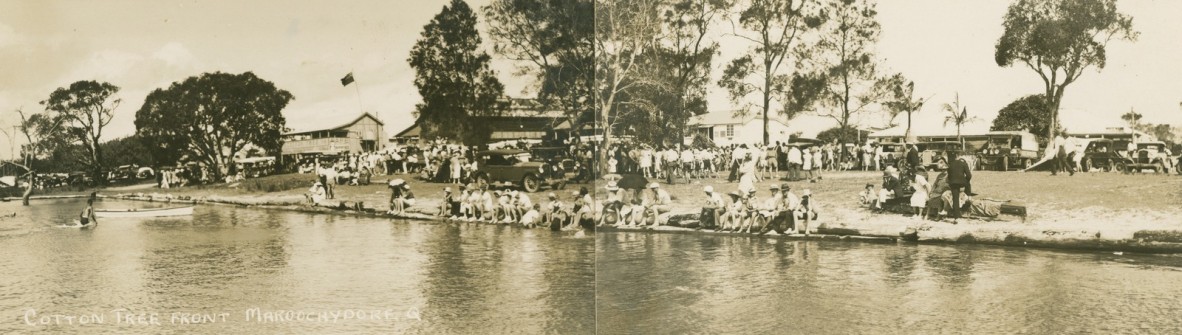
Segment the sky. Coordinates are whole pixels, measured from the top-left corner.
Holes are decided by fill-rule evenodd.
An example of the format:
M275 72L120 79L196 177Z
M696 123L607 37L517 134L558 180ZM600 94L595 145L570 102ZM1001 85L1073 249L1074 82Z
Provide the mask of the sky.
M882 31L876 50L882 73L900 73L915 82L915 96L929 99L919 113L913 115L913 126L942 126L945 113L940 109L942 104L952 102L959 93L960 102L979 122L990 123L1000 109L1020 97L1044 92L1042 81L1034 71L1024 67L1003 68L996 65L994 58L995 44L1003 32L1002 21L1010 1L945 0L910 0L906 1L880 1L877 7ZM1069 128L1126 125L1119 116L1132 109L1144 115L1142 122L1166 123L1182 127L1182 61L1182 24L1176 20L1182 10L1182 1L1119 0L1118 10L1133 17L1133 26L1141 34L1136 42L1114 41L1108 45L1108 64L1101 70L1091 68L1067 88L1061 106L1062 123ZM716 58L714 76L717 82L726 63L751 49L741 40L726 35L733 31L728 20L714 30L723 50ZM793 119L805 125L789 126L804 131L806 135L836 125L833 120L806 116ZM724 90L714 87L707 93L711 111L736 109ZM866 126L881 126L885 121L883 117L864 117L860 123Z
M101 80L119 86L122 102L104 136L112 139L134 133L134 114L150 91L201 73L218 71L236 73L251 71L296 96L284 112L290 127L298 130L335 125L366 110L385 120L387 136L411 125L414 106L420 99L413 85L413 72L406 60L423 27L448 0L242 1L94 1L0 1L0 128L10 133L19 120L14 111L19 107L27 113L42 111L39 101L46 99L53 90L79 80ZM884 72L900 72L916 82L916 95L932 99L916 117L918 122L942 120L938 107L959 92L961 103L982 120L991 120L998 110L1018 97L1041 92L1041 80L1027 68L1000 68L993 62L993 46L1002 32L1001 23L1008 1L936 0L882 1L878 7L883 33L877 48ZM1136 43L1117 41L1109 45L1109 65L1099 73L1092 69L1068 89L1063 101L1065 118L1077 116L1120 123L1119 115L1132 108L1145 115L1143 122L1182 124L1182 61L1182 25L1175 23L1182 1L1121 0L1119 10L1132 16L1140 37ZM510 96L532 96L531 79L514 76L514 65L495 54L493 65ZM740 43L722 39L723 49L714 65L717 79L725 62L748 50ZM723 91L714 86L709 92L710 110L733 110L734 106ZM0 158L9 158L11 141L0 135ZM351 71L357 83L343 88L338 80ZM475 9L487 4L487 0L467 2Z

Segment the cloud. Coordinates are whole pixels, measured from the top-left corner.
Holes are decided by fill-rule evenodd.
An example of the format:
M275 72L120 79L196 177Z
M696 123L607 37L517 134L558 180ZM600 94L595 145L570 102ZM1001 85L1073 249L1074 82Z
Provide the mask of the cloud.
M152 58L156 60L162 61L170 67L185 68L190 68L198 63L196 57L183 44L176 42L170 42L152 54Z

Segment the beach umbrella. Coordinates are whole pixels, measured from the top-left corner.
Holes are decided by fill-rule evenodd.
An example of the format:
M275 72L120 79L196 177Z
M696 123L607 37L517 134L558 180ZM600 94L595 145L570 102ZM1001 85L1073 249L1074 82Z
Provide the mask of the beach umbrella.
M649 182L643 175L639 174L624 174L618 182L618 186L623 189L636 190L643 190Z

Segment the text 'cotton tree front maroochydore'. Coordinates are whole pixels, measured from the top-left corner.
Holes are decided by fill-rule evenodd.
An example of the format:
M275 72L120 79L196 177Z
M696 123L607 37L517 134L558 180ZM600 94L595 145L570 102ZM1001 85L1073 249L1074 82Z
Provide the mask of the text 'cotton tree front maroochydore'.
M154 156L160 164L170 165L187 156L191 160L205 163L216 180L220 180L234 164L234 157L249 145L258 146L270 154L278 154L281 146L280 136L286 124L282 111L294 96L250 72L235 74L216 72L192 77L174 83L166 89L156 89L147 96L143 106L137 111L135 122L137 133L147 146L155 149Z
M1036 72L1043 82L1051 118L1048 133L1058 129L1060 104L1066 87L1076 81L1088 67L1104 68L1107 60L1106 46L1113 38L1135 41L1138 34L1132 27L1132 17L1118 12L1115 0L1019 0L1009 6L1003 24L1005 30L996 45L995 56L996 63L1003 67L1020 64ZM1055 134L1047 133L1047 138L1053 138Z
M491 57L480 49L482 40L476 28L477 17L467 3L461 0L453 0L423 28L420 39L413 46L408 61L416 73L414 82L422 99L416 106L415 113L422 128L425 138L446 138L472 145L485 143L491 135L491 129L484 118L497 115L501 110L497 100L503 95L504 87L489 66Z
M62 122L61 128L70 143L80 144L84 151L77 159L87 167L93 179L100 183L106 183L103 173L105 161L101 146L103 130L113 120L114 112L121 101L116 95L120 88L107 82L87 81L78 81L67 87L59 88L50 94L49 99L40 102L49 114L48 118L55 118Z

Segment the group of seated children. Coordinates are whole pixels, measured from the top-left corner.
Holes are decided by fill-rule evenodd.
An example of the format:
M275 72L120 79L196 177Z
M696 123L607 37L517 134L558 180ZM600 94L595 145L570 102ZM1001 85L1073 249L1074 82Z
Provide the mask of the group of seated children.
M648 191L639 196L634 196L625 201L624 193L615 181L609 181L605 188L607 192L607 200L602 204L598 225L634 226L649 225L658 225L662 214L669 212L672 201L672 196L655 182L644 185Z
M762 202L756 199L755 191L735 191L727 194L730 198L729 205L710 185L704 188L707 198L707 203L703 210L702 222L709 221L713 223L704 226L714 226L716 231L752 232L756 228L759 234L764 234L771 230L775 230L781 234L797 232L796 224L797 220L813 221L817 219L817 205L809 189L805 189L800 197L791 191L791 186L787 184L770 186L770 196ZM810 229L806 225L803 230L807 233Z
M517 223L529 228L546 225L557 219L561 220L560 226L566 226L573 223L579 218L589 216L590 195L586 187L572 194L576 199L569 208L559 200L557 194L552 192L548 194L548 204L544 206L534 203L526 192L514 190L490 190L486 187L480 189L470 186L461 186L459 195L454 194L449 187L444 190L445 201L441 204L439 215L447 217L452 220L473 221L508 224Z

